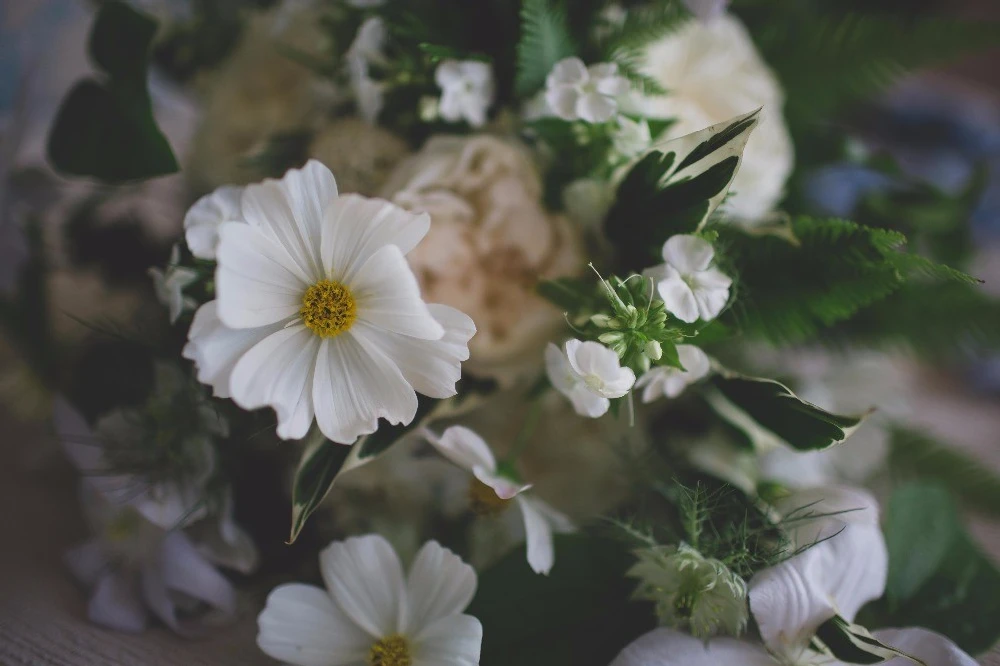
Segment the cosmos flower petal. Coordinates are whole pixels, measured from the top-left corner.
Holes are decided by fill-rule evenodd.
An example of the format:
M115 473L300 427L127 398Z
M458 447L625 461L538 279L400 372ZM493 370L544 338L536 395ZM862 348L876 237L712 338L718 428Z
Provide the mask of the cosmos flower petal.
M421 631L414 640L412 646L413 666L479 666L483 631L480 621L474 617L465 614L443 617Z
M477 577L474 569L451 551L443 547L435 541L428 541L417 554L408 574L407 583L407 596L409 600L409 615L404 629L429 626L441 619L462 613L472 600L477 586Z
M552 526L535 504L535 500L529 496L519 495L516 500L522 513L526 537L526 547L528 564L535 573L548 575L555 562L555 556Z
M491 473L496 472L497 462L488 444L474 431L464 426L451 426L438 437L429 431L425 431L425 437L440 454L458 466L470 472L479 467Z
M218 241L218 227L226 221L242 221L241 205L242 187L224 186L202 197L189 209L184 218L185 240L192 254L199 259L215 260Z
M444 335L444 328L435 319L425 303L421 300L419 286L400 249L394 245L385 245L371 256L347 285L357 303L357 318L386 330L424 340L440 340Z
M287 584L275 588L269 595L264 610L259 614L257 644L264 653L275 659L298 666L351 666L364 662L373 638L353 622L335 603L327 592L317 587L299 584Z
M90 622L119 631L133 633L142 632L149 622L149 614L142 602L142 598L135 578L127 575L123 572L113 568L104 572L97 582L87 606L87 615Z
M900 629L881 629L873 632L874 637L881 642L934 666L976 666L977 661L944 636L928 629L916 627ZM895 658L886 662L886 666L904 666L914 663L903 658Z
M403 623L408 616L407 592L401 564L390 544L382 536L369 535L332 543L320 553L321 572L327 588L337 604L355 624L374 637L385 637L399 632Z
M674 629L658 628L642 636L628 646L616 657L610 666L775 666L775 661L761 646L745 641L729 638L716 638L705 641Z

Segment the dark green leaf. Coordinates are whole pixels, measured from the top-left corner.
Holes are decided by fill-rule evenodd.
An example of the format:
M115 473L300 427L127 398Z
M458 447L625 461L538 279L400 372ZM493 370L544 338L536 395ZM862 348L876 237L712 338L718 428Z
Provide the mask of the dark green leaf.
M137 11L124 2L110 1L103 4L94 22L89 41L89 52L96 65L119 85L141 88L145 87L146 73L150 44L156 32L157 21Z
M594 279L580 278L557 278L559 279L542 281L537 286L538 293L553 304L567 312L577 313L595 310L602 300L597 293Z
M837 615L818 627L814 640L840 661L850 664L875 664L899 657L902 657L911 663L923 666L932 666L919 660L877 640L862 626L848 622Z

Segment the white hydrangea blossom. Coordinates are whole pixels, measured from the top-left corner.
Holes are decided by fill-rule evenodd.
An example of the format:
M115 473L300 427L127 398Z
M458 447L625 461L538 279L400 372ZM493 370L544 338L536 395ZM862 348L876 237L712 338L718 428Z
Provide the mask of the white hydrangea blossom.
M446 60L440 63L435 73L436 84L443 90L437 111L440 117L449 122L467 121L473 127L480 127L485 124L488 109L494 100L495 90L492 68L489 63L471 60L466 61Z
M583 120L590 123L604 123L614 118L618 110L617 98L629 91L628 81L619 74L617 65L613 63L599 63L587 67L580 58L572 57L563 60L555 65L546 82L546 100L553 113L564 120Z

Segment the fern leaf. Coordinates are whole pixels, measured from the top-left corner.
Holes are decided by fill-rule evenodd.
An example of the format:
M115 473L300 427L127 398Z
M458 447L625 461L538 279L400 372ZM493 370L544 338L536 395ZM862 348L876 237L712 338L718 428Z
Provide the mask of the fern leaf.
M523 98L529 96L542 87L548 74L556 63L565 58L574 55L576 51L568 25L567 17L563 8L553 5L547 0L524 0L521 12L521 34L517 49L517 71L515 85L515 93Z
M651 6L630 8L621 26L610 32L601 39L600 47L605 60L620 62L634 59L649 44L666 36L692 18L690 13L679 0L666 0Z

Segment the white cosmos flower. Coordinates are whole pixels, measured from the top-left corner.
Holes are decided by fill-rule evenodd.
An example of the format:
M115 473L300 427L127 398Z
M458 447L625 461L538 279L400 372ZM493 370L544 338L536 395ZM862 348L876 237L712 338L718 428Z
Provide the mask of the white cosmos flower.
M558 62L548 76L546 86L546 99L551 110L560 118L570 121L580 119L590 123L602 123L611 120L619 110L616 98L628 92L628 81L618 73L618 66L613 63L599 63L587 67L580 58L570 57Z
M526 540L526 551L528 564L536 573L548 574L555 562L553 531L564 532L572 531L572 525L566 517L543 501L527 492L532 486L509 478L500 473L497 462L489 446L477 433L463 426L451 426L439 436L428 430L424 430L425 437L439 453L459 467L471 473L473 477L469 490L470 507L477 515L492 516L505 513L512 503L516 505L521 513Z
M862 605L883 595L889 558L878 523L878 509L874 499L862 490L832 486L794 494L782 502L787 512L804 506L816 519L794 522L800 526L792 531L790 549L816 544L778 565L761 571L750 581L750 605L764 644L728 638L715 638L706 642L672 629L658 629L639 638L619 654L611 666L820 666L849 666L808 648L818 626L838 614L851 622ZM872 633L877 640L935 666L974 666L976 662L943 636L921 628L879 630ZM912 662L902 657L883 662L888 666L907 666Z
M636 380L634 372L629 367L621 367L617 353L597 342L572 339L565 343L564 351L551 343L547 346L545 357L547 374L554 387L570 400L579 415L596 418L606 413L610 406L610 399L623 397L630 391Z
M198 276L197 272L189 268L179 266L179 248L175 245L173 249L166 270L155 267L150 268L148 272L153 281L154 291L159 301L168 308L170 324L174 324L183 312L197 307L197 301L192 297L183 294L184 289L195 282Z
M696 382L705 377L710 372L710 362L708 356L698 347L691 345L677 345L678 354L683 370L674 367L660 366L653 368L641 376L636 383L636 388L643 388L642 399L644 403L649 403L661 397L676 398L684 391L687 386Z
M689 324L698 320L709 321L721 313L729 299L729 290L733 280L711 265L714 259L714 250L709 242L696 236L684 234L673 236L666 241L661 252L665 263L645 270L643 275L654 279L659 293L668 312Z
M462 613L474 596L477 584L476 572L456 555L432 540L421 547L407 575L390 543L379 535L369 535L332 543L320 554L320 566L326 589L302 584L286 584L273 589L258 619L258 646L269 656L295 666L359 666L366 663L381 666L476 666L479 662L483 629L478 619Z
M485 124L487 111L494 99L495 90L491 64L483 62L470 60L466 61L444 60L438 66L435 73L436 84L442 89L442 93L438 110L441 117L450 122L467 121L472 127L480 127Z
M218 229L221 224L228 221L238 221L242 219L239 205L244 187L224 186L200 198L187 212L184 219L185 238L188 248L195 257L206 260L215 260L218 241Z
M272 406L278 414L278 436L294 440L306 435L314 417L324 435L336 442L349 443L376 430L379 417L394 424L411 422L416 412L416 391L437 399L453 395L475 326L465 314L446 306L425 304L405 256L429 230L429 217L408 212L388 202L351 195L339 196L332 173L319 162L311 161L301 170L290 170L284 178L246 187L241 198L242 222L225 222L219 229L215 299L202 306L195 315L183 355L197 364L199 380L212 386L217 397L229 397L246 410Z

